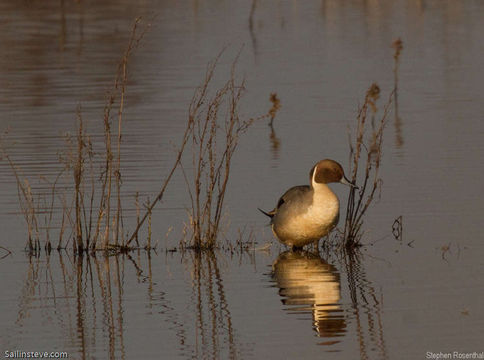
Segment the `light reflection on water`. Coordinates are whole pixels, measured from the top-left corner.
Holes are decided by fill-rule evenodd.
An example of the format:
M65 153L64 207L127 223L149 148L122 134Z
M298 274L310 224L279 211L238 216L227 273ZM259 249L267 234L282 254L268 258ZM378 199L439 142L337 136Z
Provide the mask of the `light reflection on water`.
M123 153L123 188L128 220L134 218L133 197L138 190L142 198L156 192L172 161L194 87L199 84L207 64L228 43L227 57L221 62L221 79L231 58L245 42L238 68L246 76L247 92L244 110L247 117L267 112L269 93L276 91L283 105L271 127L259 122L240 143L228 194L229 241L239 228L254 228L261 244L273 238L255 207L269 207L286 188L307 181L307 170L320 158L332 157L344 163L348 154L346 132L367 87L376 80L386 94L394 86L392 41L401 36L404 43L399 72L398 105L386 130L382 174L384 185L381 201L367 214L366 241L373 244L357 256L320 258L312 255L278 254L276 245L271 252L202 254L138 253L119 256L74 257L64 252L25 258L25 229L18 212L16 182L4 161L0 161L1 244L15 253L0 260L0 303L0 349L67 350L76 358L233 358L320 357L323 350L328 358L423 358L426 351L480 351L484 326L482 255L483 124L482 119L482 43L484 4L479 1L324 1L320 2L268 1L63 1L0 1L0 37L4 50L0 58L0 132L10 126L8 141L12 157L40 192L49 190L39 176L56 176L59 171L58 154L64 146L64 134L75 129L77 107L80 103L87 128L97 145L102 145L102 116L106 92L112 85L116 65L126 45L134 17L142 15L154 24L131 62L125 118ZM153 233L162 248L178 247L179 231L165 240L166 229L185 220L183 178L177 177L160 209L154 213ZM402 214L404 227L402 243L391 240L391 223ZM346 194L335 188L343 203Z
M46 255L25 257L16 267L22 270L17 282L21 286L5 308L15 320L7 327L1 346L8 350L25 350L32 342L39 351L66 351L73 357L131 358L135 356L146 358L166 357L201 358L244 358L257 356L252 337L239 330L263 314L265 323L281 326L283 331L288 331L287 340L308 345L323 345L327 352L338 353L350 347L360 353L361 358L386 358L379 302L375 291L355 258L349 258L348 289L341 289L340 272L347 272L324 261L319 255L307 253L256 254L252 252L231 255L227 252L205 253L194 252L157 254L142 251L120 256L71 256L62 251ZM241 293L248 284L238 284L233 272L255 272L263 286L273 290L274 280L284 307L280 307L276 297L272 297L268 305L276 311L254 307L257 302ZM274 355L284 350L276 337L275 344L269 342L267 346ZM358 344L351 344L354 340L345 338L348 331L356 331ZM269 277L263 273L272 261L272 271ZM246 319L241 322L241 313ZM254 334L257 339L263 334Z
M334 337L344 336L346 325L345 320L341 313L341 303L339 274L334 266L327 263L317 255L309 253L301 253L288 251L279 255L273 265L273 276L276 281L276 285L280 288L279 294L282 298L282 303L287 306L286 311L295 314L311 312L313 327L319 337L327 338L322 344L328 345L338 343L337 339L330 339Z

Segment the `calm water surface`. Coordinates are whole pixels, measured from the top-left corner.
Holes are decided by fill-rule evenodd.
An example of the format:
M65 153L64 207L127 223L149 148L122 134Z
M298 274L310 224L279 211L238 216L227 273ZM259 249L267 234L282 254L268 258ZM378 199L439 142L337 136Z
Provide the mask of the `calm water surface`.
M352 124L367 87L378 81L384 100L394 86L392 41L400 36L404 43L399 72L398 115L394 110L385 132L381 198L367 214L364 242L370 244L350 258L332 254L292 253L275 243L269 251L219 252L208 254L165 252L178 245L188 203L183 177L177 173L153 219L153 238L160 243L158 253L135 252L122 256L74 257L69 251L31 257L25 254L26 230L18 207L16 182L4 159L0 163L0 245L14 252L0 261L0 351L67 351L71 358L244 358L425 359L427 352L483 352L484 240L482 236L484 131L483 115L484 3L477 1L181 1L62 1L0 1L0 131L9 130L3 141L13 159L40 193L48 188L39 175L52 179L60 171L59 151L64 148L64 135L75 131L78 105L96 147L102 144L104 102L135 17L141 16L152 24L130 62L128 91L123 128L123 193L127 223L134 218L134 193L144 197L156 193L174 158L174 147L181 138L191 97L204 76L207 64L225 47L214 83L226 81L234 57L241 50L237 70L247 83L240 114L247 118L267 112L270 92L277 92L282 104L272 132L265 121L257 122L242 140L235 158L228 196L224 242L235 243L240 228L251 232L259 245L272 240L272 235L257 207L269 209L289 186L307 183L308 171L317 160L328 157L348 165L347 127ZM403 241L396 241L391 234L394 219L401 215L403 219ZM333 186L345 207L347 188Z

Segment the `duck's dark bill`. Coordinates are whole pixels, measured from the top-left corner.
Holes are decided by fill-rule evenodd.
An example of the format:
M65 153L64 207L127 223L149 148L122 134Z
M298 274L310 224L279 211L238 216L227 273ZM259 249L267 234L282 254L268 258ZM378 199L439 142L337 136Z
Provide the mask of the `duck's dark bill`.
M352 183L344 176L343 176L340 181L340 183L347 185L351 187L355 187L354 188L358 189L358 186Z

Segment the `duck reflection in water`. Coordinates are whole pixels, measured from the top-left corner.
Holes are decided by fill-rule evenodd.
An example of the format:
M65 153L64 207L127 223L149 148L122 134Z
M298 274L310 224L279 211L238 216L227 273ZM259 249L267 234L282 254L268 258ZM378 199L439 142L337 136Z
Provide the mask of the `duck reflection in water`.
M346 323L340 305L340 281L339 274L334 266L329 264L316 254L302 251L287 251L280 254L272 266L272 275L276 282L283 304L291 306L285 310L298 314L312 312L313 327L319 337L330 338L343 336L346 331ZM320 344L325 345L331 345L339 342L339 340L333 339Z

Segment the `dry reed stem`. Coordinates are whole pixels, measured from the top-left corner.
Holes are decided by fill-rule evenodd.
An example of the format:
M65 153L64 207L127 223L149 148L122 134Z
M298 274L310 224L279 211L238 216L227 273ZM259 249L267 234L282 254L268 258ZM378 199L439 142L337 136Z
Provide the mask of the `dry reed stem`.
M270 99L272 106L268 113L257 118L241 119L239 115L239 106L245 87L244 81L237 82L235 71L238 58L238 54L232 64L229 79L211 95L211 86L217 64L223 52L222 50L214 60L208 64L204 82L196 89L189 108L189 136L191 140L193 174L189 180L182 163L181 167L191 203L191 209L189 216L191 231L191 247L197 249L213 249L216 245L223 213L223 207L232 164L232 158L237 148L241 136L256 120L269 117L273 120L280 106L280 102L275 93L271 95Z
M94 155L92 143L90 138L88 135L87 140L87 147L89 163L90 174L91 184L91 191L89 205L89 222L87 226L87 239L91 239L92 225L92 220L94 205L95 190L94 173L94 166L93 168L94 160L93 162Z
M190 128L191 127L187 126L184 133L182 142L178 151L177 157L161 188L155 199L147 208L143 216L137 225L135 229L131 235L126 242L125 246L129 246L133 240L134 240L142 226L146 220L148 216L152 211L155 206L163 197L165 191L176 169L179 165L186 145L188 141L189 137L188 138Z
M111 107L114 102L114 98L113 95L108 103L109 104L105 111L104 119L105 131L105 155L106 159L105 168L105 181L103 185L106 187L106 195L104 199L100 200L105 202L103 203L105 210L100 205L100 211L103 210L104 212L105 224L103 248L108 248L110 229L111 203L112 177L112 160L113 158L111 140L111 132L110 115Z
M24 178L25 187L27 196L26 198L27 206L27 210L29 214L32 229L31 230L34 234L34 243L35 243L34 247L35 251L40 249L40 243L37 218L35 207L35 203L32 191L32 189L28 180Z
M27 224L28 236L28 240L27 245L30 251L36 251L40 249L40 244L38 238L34 234L35 228L37 228L36 223L36 219L35 208L31 190L28 180L22 178L19 170L10 157L4 147L3 143L0 138L0 149L2 157L6 159L15 177L17 185L17 194L21 211Z
M50 247L51 246L50 242L49 233L51 226L54 210L55 197L56 193L56 187L59 180L64 173L65 172L65 168L59 172L55 179L53 183L50 183L48 179L41 175L41 179L51 186L51 194L50 205L48 209L48 221L46 216L46 246Z
M147 249L151 249L151 245L152 227L152 208L150 208L150 201L151 200L147 199L147 203L146 207L148 210L148 230L147 245Z
M74 207L74 199L72 199L72 202L70 206L68 206L66 196L65 194L59 194L59 198L62 205L62 222L59 237L58 249L65 248L67 248L67 243L63 248L62 245L63 235L65 231L65 218L69 221L71 232L72 234L72 229L74 229L75 228L73 219L72 218L71 213ZM67 238L69 239L72 237L70 236Z
M392 91L384 107L384 110L377 127L373 126L371 135L365 137L368 114L374 119L377 111L376 104L380 95L380 89L376 83L371 85L366 94L364 102L358 113L357 120L357 130L354 144L350 142L350 156L352 159L353 166L351 170L352 178L352 182L356 184L363 148L367 153L365 164L363 182L359 189L352 188L349 194L344 232L344 243L347 249L358 245L362 235L362 230L363 216L373 200L377 189L381 188L381 180L379 177L379 171L381 162L382 150L383 132L386 125L391 103L394 95L394 91Z
M395 114L394 112L395 119L396 139L396 143L398 147L402 146L404 141L401 132L401 120L399 116L398 99L398 84L399 80L398 75L399 71L400 57L403 50L403 43L401 39L397 38L392 44L393 49L395 50L393 58L394 58L394 67L393 71L394 75L394 101L395 107L394 105Z
M75 186L75 205L76 227L76 231L75 236L76 238L75 251L77 247L77 252L82 252L83 248L82 228L81 209L81 183L83 174L83 123L82 118L78 112L79 122L77 140L77 160L75 164L73 173Z
M139 196L139 192L136 192L135 199L136 214L137 226L138 227L140 223L140 211ZM137 247L139 247L138 234L137 232L135 235L135 240Z
M115 246L119 246L119 235L122 222L121 217L122 212L121 199L121 171L120 173L121 161L122 120L128 77L128 61L134 49L136 49L148 29L149 25L147 26L139 33L137 29L142 18L138 17L133 26L129 43L118 68L114 84L114 88L118 93L113 92L109 95L104 112L105 163L105 165L102 179L101 196L94 237L93 247L97 248L98 238L101 232L101 224L104 218L105 225L103 237L103 243L102 248L108 248L110 236L110 227L112 226L114 233L113 237ZM119 104L117 116L118 122L117 131L116 153L113 154L112 144L111 121L111 111L116 100L117 95L119 95ZM113 226L111 223L111 201L113 176L114 174L117 197L117 206ZM113 159L117 161L113 165Z
M64 211L63 210L62 215L61 225L60 227L58 244L57 246L57 250L63 249L62 248L62 244L63 236L65 229L65 217L66 215Z
M120 219L122 213L121 194L121 156L122 122L125 99L128 77L128 61L132 52L139 44L139 43L148 29L146 27L142 33L138 36L137 29L142 17L137 17L135 21L131 34L130 40L121 62L118 68L117 77L115 83L115 88L119 90L120 95L118 111L118 122L117 145L116 168L115 172L116 178L117 204L115 234L114 241L115 239L115 245L119 245Z
M193 185L188 180L184 172L184 176L190 197L192 210L190 216L193 232L192 245L196 248L213 248L219 223L225 190L229 175L231 151L233 140L233 132L236 119L233 112L235 99L230 99L230 94L234 94L233 70L230 78L209 100L208 91L218 61L222 52L208 66L204 82L196 91L192 100L189 111L189 116L191 128L193 176ZM229 105L224 126L225 132L225 144L222 156L218 160L217 145L217 132L219 128L218 120L220 107L227 96ZM238 88L243 89L243 85Z
M101 184L99 206L96 215L94 208L96 189L94 184L93 155L91 139L86 135L80 109L78 109L78 126L76 139L72 142L65 169L73 168L74 194L70 206L65 194L60 194L58 198L62 205L62 217L57 249L61 248L66 230L71 228L74 252L80 253L89 249L127 249L134 238L138 246L138 232L148 218L148 239L147 248L151 250L151 217L154 206L161 200L176 169L180 164L186 146L190 139L193 148L194 178L193 187L188 186L192 203L191 224L194 241L191 245L199 248L214 248L223 212L223 206L230 174L232 157L235 152L241 135L258 119L270 117L272 122L280 106L280 102L276 94L271 94L272 106L268 113L257 118L242 120L238 114L239 105L244 89L244 82L235 82L235 67L238 55L232 65L229 80L210 98L208 94L210 84L218 61L222 53L208 66L204 83L197 89L190 105L188 120L177 156L156 198L151 202L147 201L145 214L140 218L138 198L137 194L137 227L123 245L118 242L123 231L123 225L121 201L121 148L122 134L121 129L128 73L128 59L144 34L138 35L136 30L140 19L137 19L133 28L129 44L120 64L115 82L115 92L109 94L104 110L104 164L100 179ZM37 214L40 208L36 212L34 198L28 180L22 181L13 163L9 160L17 180L20 204L26 220L29 233L29 248L34 249L40 248ZM111 112L117 100L119 104L117 116L118 123L117 142L113 145L111 121ZM91 180L90 195L86 195L84 181L86 161L89 161ZM60 174L52 186L52 197L49 216L46 227L50 229L57 181ZM117 205L111 202L115 191L117 195ZM109 243L112 237L114 244ZM70 215L74 209L74 216ZM223 108L224 114L220 114Z
M109 94L104 110L104 167L100 177L100 199L96 201L96 188L94 178L94 156L91 140L85 133L80 107L77 112L78 118L78 127L75 141L69 137L69 145L64 168L51 186L51 196L50 207L45 203L48 214L44 221L46 228L46 247L50 246L49 231L52 219L56 194L62 206L62 218L59 233L58 249L62 247L65 232L69 227L74 235L73 250L77 252L98 248L107 249L112 234L115 247L119 244L120 237L123 232L123 225L121 199L121 148L122 134L121 130L128 76L128 61L134 49L136 49L148 29L149 25L142 30L138 29L141 18L135 20L127 48L118 67L114 83L114 90ZM26 221L29 236L28 247L32 250L40 249L39 230L37 217L41 210L41 201L35 199L29 182L21 177L17 168L5 152L3 146L0 141L1 154L4 154L15 176L17 183L19 204ZM71 205L64 194L57 194L56 185L63 171L72 169L73 186L74 190ZM119 105L117 113L117 140L114 146L112 141L111 116L112 110L115 104ZM89 161L90 177L90 194L86 196L84 179L85 175L85 161ZM117 204L112 203L111 198L115 190L117 195ZM95 214L94 202L98 202L97 214ZM74 220L70 214L74 208Z

